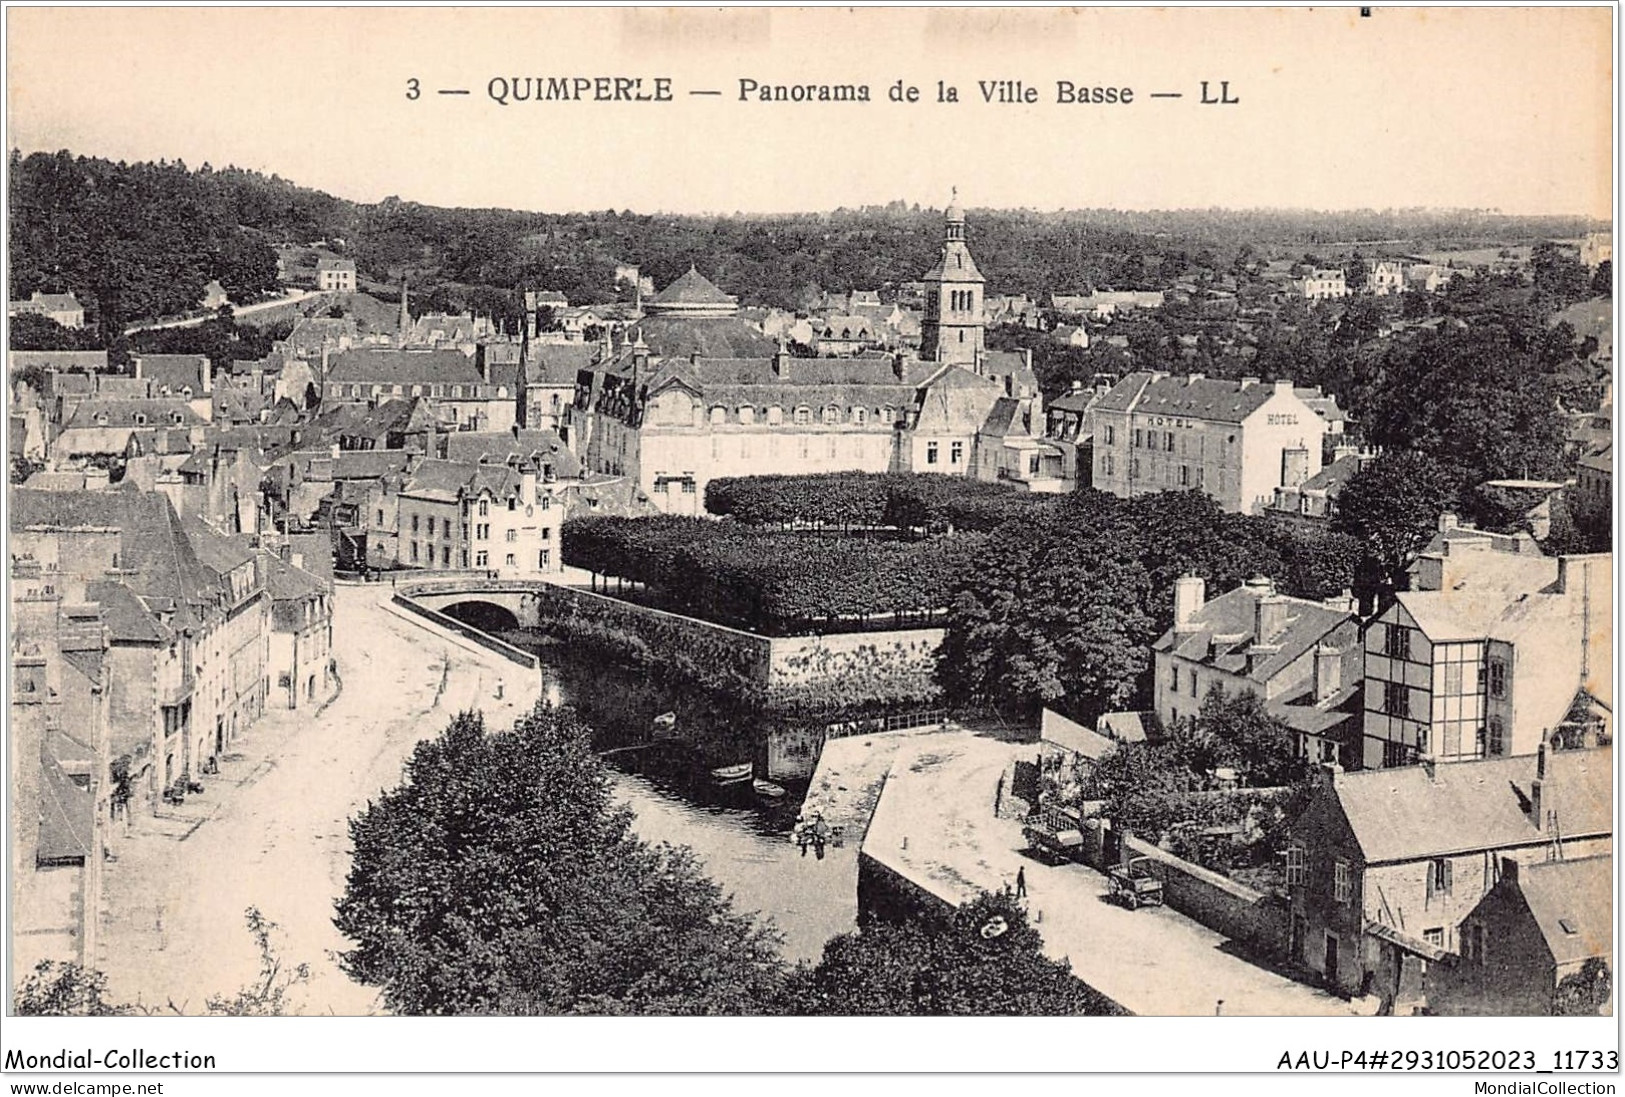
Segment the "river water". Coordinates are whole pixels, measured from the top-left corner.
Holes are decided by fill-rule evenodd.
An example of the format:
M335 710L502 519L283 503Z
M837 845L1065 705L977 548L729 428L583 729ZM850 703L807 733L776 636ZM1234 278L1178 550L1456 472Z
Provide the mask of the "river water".
M830 847L822 860L790 841L808 780L776 779L786 795L774 801L758 794L749 781L720 786L709 776L712 768L750 762L759 776L766 773L767 737L779 728L759 715L700 691L651 682L633 668L569 653L567 645L528 630L502 632L502 639L536 653L541 661L542 697L551 703L574 706L594 732L594 745L613 770L615 792L636 814L635 831L648 842L690 846L738 909L770 919L783 938L782 952L787 960L817 960L827 939L856 927L856 849ZM657 731L654 717L668 712L677 715L672 732Z

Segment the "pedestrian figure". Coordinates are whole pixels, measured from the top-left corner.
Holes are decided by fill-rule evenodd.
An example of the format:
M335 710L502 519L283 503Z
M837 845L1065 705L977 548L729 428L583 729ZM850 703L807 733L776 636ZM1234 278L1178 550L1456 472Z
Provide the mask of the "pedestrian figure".
M1019 866L1016 881L1016 898L1022 898L1026 897L1027 891L1024 866Z

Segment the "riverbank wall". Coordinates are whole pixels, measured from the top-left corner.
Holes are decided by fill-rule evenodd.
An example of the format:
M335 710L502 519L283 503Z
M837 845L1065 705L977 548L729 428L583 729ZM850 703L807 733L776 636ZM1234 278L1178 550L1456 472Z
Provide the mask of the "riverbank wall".
M655 666L707 688L759 698L771 707L805 707L836 711L855 705L927 707L938 699L933 670L946 630L933 628L771 637L626 601L569 585L495 580L478 588L447 579L400 583L397 599L437 613L432 603L485 600L511 611L520 627L534 628L630 664Z

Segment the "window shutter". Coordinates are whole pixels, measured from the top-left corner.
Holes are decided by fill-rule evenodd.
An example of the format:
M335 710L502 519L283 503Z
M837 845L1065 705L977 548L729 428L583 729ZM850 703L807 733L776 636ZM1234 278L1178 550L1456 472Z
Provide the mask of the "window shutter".
M1453 862L1447 858L1443 863L1443 889L1446 894L1450 893L1452 889L1453 877Z
M1435 888L1436 872L1437 866L1435 862L1429 862L1427 868L1426 881L1426 897L1429 902L1433 899L1435 892Z

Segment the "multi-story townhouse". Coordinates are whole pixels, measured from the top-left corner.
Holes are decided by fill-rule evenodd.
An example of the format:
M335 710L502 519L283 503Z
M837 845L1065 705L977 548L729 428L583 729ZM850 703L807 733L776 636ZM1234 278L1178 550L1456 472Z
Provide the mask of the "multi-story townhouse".
M1141 371L1129 374L1091 404L1085 414L1086 433L1092 437L1092 486L1125 498L1158 491L1200 490L1229 512L1258 513L1272 501L1277 486L1300 486L1320 471L1327 420L1310 407L1288 379L1264 384L1254 377L1233 381Z

